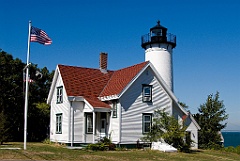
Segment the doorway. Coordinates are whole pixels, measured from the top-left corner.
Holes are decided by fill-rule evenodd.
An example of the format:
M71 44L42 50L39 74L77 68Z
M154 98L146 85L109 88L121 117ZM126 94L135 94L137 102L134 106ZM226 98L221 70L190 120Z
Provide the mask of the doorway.
M101 138L106 137L107 129L107 124L106 113L101 113L101 117L100 128L100 136Z

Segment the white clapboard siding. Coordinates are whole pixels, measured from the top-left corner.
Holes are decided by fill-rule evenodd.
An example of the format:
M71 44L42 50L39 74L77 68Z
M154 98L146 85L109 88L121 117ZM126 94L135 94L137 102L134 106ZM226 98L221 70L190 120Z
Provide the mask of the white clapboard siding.
M50 140L54 142L58 142L67 143L68 141L68 136L69 128L68 130L69 119L68 117L69 113L70 103L69 103L67 95L60 75L59 74L54 89L54 90L51 102L51 109L50 113L51 117L50 124ZM62 134L56 134L56 114L59 114L62 113ZM57 104L57 87L60 87L58 86L63 86L63 103L61 103Z
M154 113L154 110L161 108L161 109L166 108L166 111L169 112L172 110L172 102L169 96L163 89L150 68L149 68L140 76L124 94L120 99L121 104L122 108L121 133L121 143L136 143L136 141L142 137L143 137L142 130L142 114L145 113ZM152 85L153 89L152 90L152 103L143 103L142 98L142 84L147 84Z

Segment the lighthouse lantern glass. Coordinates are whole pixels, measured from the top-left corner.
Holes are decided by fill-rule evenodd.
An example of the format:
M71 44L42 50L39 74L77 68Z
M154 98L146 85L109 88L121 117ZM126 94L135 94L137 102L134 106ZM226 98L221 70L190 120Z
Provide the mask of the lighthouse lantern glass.
M157 29L153 30L151 35L154 36L162 36L162 29Z

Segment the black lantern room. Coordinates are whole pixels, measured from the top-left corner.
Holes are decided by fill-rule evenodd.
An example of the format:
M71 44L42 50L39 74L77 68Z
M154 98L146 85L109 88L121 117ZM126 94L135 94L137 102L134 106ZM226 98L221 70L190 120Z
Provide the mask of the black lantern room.
M175 46L176 48L176 36L172 34L168 33L167 32L167 28L164 27L160 25L160 21L157 21L157 25L151 28L150 29L150 33L147 34L142 36L141 39L141 45L145 50L146 48L149 44L151 48L151 44L157 44L162 43L171 44L173 49Z

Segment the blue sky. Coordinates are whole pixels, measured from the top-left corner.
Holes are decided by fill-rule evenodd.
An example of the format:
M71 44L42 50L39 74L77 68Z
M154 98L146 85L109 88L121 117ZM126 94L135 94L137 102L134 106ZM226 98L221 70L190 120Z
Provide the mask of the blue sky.
M177 45L173 52L174 88L174 92L179 101L184 102L188 105L192 113L196 113L198 107L206 101L208 95L220 91L220 99L224 101L226 110L229 115L227 130L240 130L240 1L236 0L173 0L169 1L163 0L114 0L90 0L86 1L76 0L45 0L37 1L27 0L23 1L15 0L0 0L1 4L0 15L1 24L0 27L0 48L26 63L28 28L28 23L30 19L33 26L40 28L46 31L53 41L52 45L46 46L36 43L31 43L31 50L30 61L42 68L46 66L49 70L54 70L57 64L62 64L87 67L98 68L99 64L99 52L108 52L108 68L113 70L122 68L136 64L144 61L144 51L141 47L141 36L148 33L150 28L156 25L156 21L160 20L162 25L168 28L168 32L177 35Z

